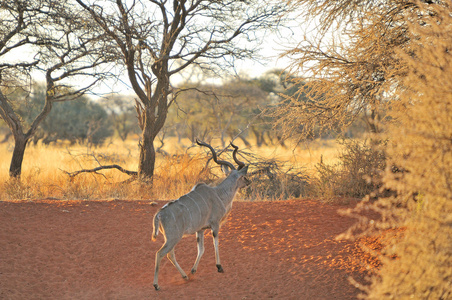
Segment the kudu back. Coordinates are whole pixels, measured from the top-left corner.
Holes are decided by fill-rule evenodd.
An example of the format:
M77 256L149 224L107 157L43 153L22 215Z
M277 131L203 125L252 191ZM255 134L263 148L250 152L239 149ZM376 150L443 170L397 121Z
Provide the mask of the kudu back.
M159 290L158 279L158 275L161 259L166 255L171 262L181 274L183 278L188 279L187 275L176 261L174 248L183 236L196 233L197 239L198 254L192 269L191 270L192 275L196 272L200 260L204 252L204 231L209 228L212 232L214 243L217 272L223 272L219 255L219 237L218 237L220 226L226 221L227 217L231 210L233 198L238 190L250 183L246 177L248 167L242 162L237 159L237 155L238 147L232 144L230 145L234 148L233 157L238 166L236 169L233 164L226 161L218 160L215 150L209 145L203 142L196 140L198 145L209 148L212 153L212 158L216 163L229 169L228 176L218 186L212 187L203 183L198 184L187 194L165 205L155 214L153 222L154 226L152 238L154 242L159 232L164 235L165 243L156 253L155 263L154 286L156 290Z

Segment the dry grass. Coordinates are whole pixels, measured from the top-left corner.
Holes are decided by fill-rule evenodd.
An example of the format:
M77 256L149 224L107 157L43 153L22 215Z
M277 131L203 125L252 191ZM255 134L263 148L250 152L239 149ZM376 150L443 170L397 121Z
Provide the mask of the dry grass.
M318 140L309 141L299 145L294 149L293 145L290 145L286 148L277 145L273 147L262 147L255 151L259 153L262 156L269 159L274 158L282 161L289 162L293 165L304 168L308 176L312 177L317 175L316 166L322 159L325 164L335 164L338 160L338 156L339 152L342 147L336 140L328 140L316 139Z
M189 140L184 140L179 144L176 139L168 138L163 149L170 155L158 155L156 165L156 175L152 189L148 186L137 183L122 183L130 177L116 170L106 170L98 174L90 173L81 174L71 179L64 171L72 172L77 170L93 168L100 165L117 164L129 170L136 170L138 159L138 141L132 139L125 142L114 140L100 147L90 149L82 145L55 144L48 146L43 145L29 146L26 151L23 167L21 181L11 180L8 175L9 166L13 148L13 143L0 144L0 199L37 199L42 198L77 199L174 199L190 190L192 186L201 181L211 182L222 177L219 168L204 170L206 162L206 151L197 147L191 147ZM283 162L282 169L301 169L306 173L306 177L315 176L315 166L323 156L323 162L334 162L338 152L338 144L334 141L314 141L308 144L302 145L295 150L291 147L283 148L279 146L258 148L256 147L246 148L238 142L238 144L244 151L257 155L259 159ZM260 193L256 192L249 193L255 198L266 197L268 191ZM282 189L287 189L291 188L286 179L281 179ZM262 188L261 184L255 186L256 190ZM292 195L286 191L282 195Z

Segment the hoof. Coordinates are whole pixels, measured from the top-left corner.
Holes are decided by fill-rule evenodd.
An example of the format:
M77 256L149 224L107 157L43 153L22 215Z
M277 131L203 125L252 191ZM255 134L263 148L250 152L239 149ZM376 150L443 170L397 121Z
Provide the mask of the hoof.
M192 269L191 272L193 274L197 273L196 272L196 269Z
M223 273L224 273L224 271L221 265L216 265L216 266L218 270L218 272Z
M154 284L155 291L156 290L160 290L160 288L158 284Z
M182 276L183 279L188 280L188 276Z

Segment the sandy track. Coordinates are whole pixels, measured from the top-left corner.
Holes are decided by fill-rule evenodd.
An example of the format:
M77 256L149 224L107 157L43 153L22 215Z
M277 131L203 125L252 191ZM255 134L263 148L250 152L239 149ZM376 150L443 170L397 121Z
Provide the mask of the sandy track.
M156 242L151 242L152 216L164 202L154 206L142 201L68 201L0 202L0 299L212 299L355 299L359 292L348 281L349 275L361 280L366 273L360 261L361 253L356 243L345 241L335 241L335 236L350 227L356 220L338 214L337 210L347 206L327 205L311 200L293 200L273 202L235 202L230 218L220 231L220 253L225 273L216 272L213 247L210 232L206 238L206 250L196 274L190 275L188 281L184 280L166 258L162 262L159 280L161 290L157 292L152 286L155 252L162 246L163 238L160 233ZM196 246L195 235L182 240L176 247L176 258L188 274L196 257Z

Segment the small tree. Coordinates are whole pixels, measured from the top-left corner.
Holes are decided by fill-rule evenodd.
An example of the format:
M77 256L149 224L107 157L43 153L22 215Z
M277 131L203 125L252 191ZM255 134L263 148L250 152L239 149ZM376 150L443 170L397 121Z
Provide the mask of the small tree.
M255 49L248 43L257 39L259 30L274 28L278 23L284 5L267 2L265 6L259 1L221 1L199 0L193 1L181 0L169 1L165 0L131 1L114 0L101 1L75 0L90 14L97 24L97 28L106 34L113 44L104 51L115 54L124 67L132 87L137 96L139 104L137 105L141 129L140 154L138 172L140 179L151 179L154 173L155 159L156 153L153 142L165 123L169 108L174 101L175 91L170 84L170 78L190 67L196 66L206 70L216 72L233 64L235 59L252 58Z
M112 125L107 113L100 104L89 100L85 95L70 101L62 101L53 104L52 109L48 116L41 122L38 130L34 135L32 139L35 144L40 140L45 144L59 140L66 140L72 143L86 141L93 144L97 144L101 143L108 137L112 135ZM14 102L17 107L16 112L20 117L24 126L29 126L45 104L46 94L46 86L39 84L33 84L31 95L15 94L9 96L10 101Z
M0 33L0 56L2 60L0 64L0 115L12 132L15 144L9 171L11 177L20 177L23 159L27 143L35 134L39 126L51 111L53 103L74 99L83 94L99 80L104 76L100 73L94 73L94 69L105 62L107 57L93 60L87 58L99 53L100 39L88 28L91 28L84 15L76 12L65 2L49 0L40 1L6 0L1 2L0 13L4 17ZM17 102L11 101L8 96L20 89L25 90L24 98L30 95L33 72L40 72L44 74L46 89L44 104L27 129L17 113ZM74 89L69 89L68 80L87 75L92 75L96 78L85 86Z

